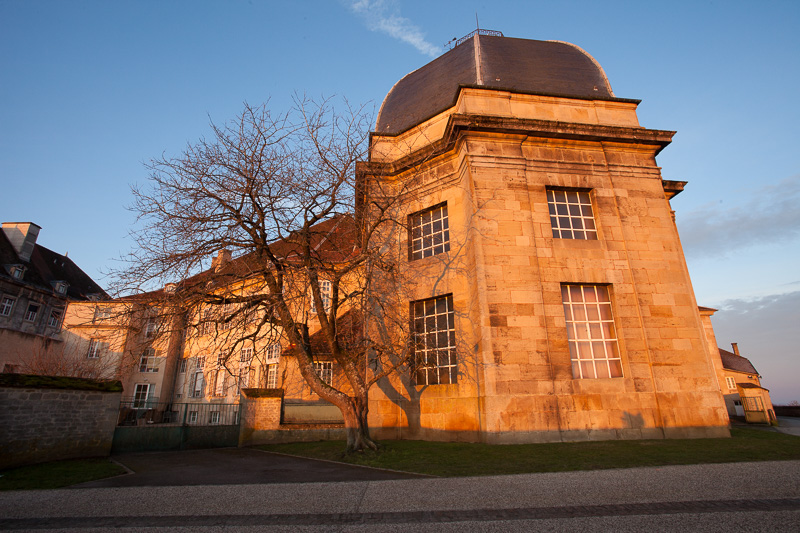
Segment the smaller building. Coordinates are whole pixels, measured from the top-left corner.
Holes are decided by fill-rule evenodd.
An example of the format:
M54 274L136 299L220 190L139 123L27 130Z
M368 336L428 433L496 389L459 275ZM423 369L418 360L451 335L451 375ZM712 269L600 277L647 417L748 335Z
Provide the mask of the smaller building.
M720 384L725 400L726 407L730 416L744 417L747 422L758 423L769 423L776 419L768 389L762 387L760 381L761 377L749 359L740 355L737 343L732 343L733 352L719 348L719 352L723 370Z
M77 375L64 368L64 359L54 354L63 351L62 323L68 301L87 301L106 297L105 291L65 255L59 254L36 243L41 227L31 222L3 222L0 234L0 371L44 374Z

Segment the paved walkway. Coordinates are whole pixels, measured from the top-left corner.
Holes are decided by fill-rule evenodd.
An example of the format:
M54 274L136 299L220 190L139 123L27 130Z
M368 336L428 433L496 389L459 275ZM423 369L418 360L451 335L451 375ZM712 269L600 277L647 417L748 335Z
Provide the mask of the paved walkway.
M796 531L800 522L800 461L679 466L468 478L403 479L316 483L280 483L249 485L215 485L90 488L0 493L0 530L61 530L72 528L103 530L120 527L132 531L321 531L364 532L405 531L571 531L592 530L639 531L646 529L661 531Z

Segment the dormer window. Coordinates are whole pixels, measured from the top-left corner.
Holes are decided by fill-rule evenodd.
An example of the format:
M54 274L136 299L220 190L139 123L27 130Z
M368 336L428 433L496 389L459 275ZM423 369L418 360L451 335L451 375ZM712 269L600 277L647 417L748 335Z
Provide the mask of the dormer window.
M16 264L14 265L10 265L9 272L12 278L20 280L23 279L26 269L23 265Z
M53 287L56 293L60 295L66 295L69 284L67 282L63 281L55 281L51 283L53 283Z

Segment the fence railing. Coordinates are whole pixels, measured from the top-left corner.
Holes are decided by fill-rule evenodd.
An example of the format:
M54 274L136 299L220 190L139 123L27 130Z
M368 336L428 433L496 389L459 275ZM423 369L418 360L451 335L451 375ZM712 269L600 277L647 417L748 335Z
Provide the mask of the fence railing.
M194 426L239 425L239 404L207 403L175 403L131 400L121 402L118 422L118 426L181 426L185 425Z

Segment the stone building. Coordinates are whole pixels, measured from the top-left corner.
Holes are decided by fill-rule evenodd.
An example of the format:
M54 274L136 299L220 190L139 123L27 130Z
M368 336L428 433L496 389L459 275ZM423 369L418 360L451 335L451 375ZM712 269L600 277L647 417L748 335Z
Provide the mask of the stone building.
M0 371L7 372L63 373L66 367L62 357L65 339L62 333L62 323L68 301L84 301L105 297L105 292L69 258L36 243L41 228L32 222L4 222L0 234Z
M410 307L411 319L422 341L418 343L418 370L413 381L396 379L372 393L370 420L372 431L380 437L483 441L496 443L594 439L728 436L728 420L669 201L686 183L662 179L655 156L670 143L674 132L641 127L636 114L637 100L616 97L600 64L576 45L483 35L479 30L439 58L398 80L383 102L371 140L369 162L361 166L362 179L402 184L409 192L405 210L410 233L400 238L398 253L418 283Z
M408 230L394 239L396 260L405 277L414 280L407 302L401 302L414 336L414 369L380 381L370 392L369 424L374 437L474 441L498 443L601 439L728 437L728 416L717 376L718 350L711 326L697 306L670 204L686 182L664 180L654 158L670 143L674 132L644 128L636 116L638 100L616 97L601 66L586 52L572 44L508 38L476 31L440 57L398 81L383 101L370 141L369 159L357 167L360 197L355 207L359 216L369 217L369 196L379 187L402 191L399 219ZM313 402L279 329L271 339L222 363L205 342L204 309L183 310L198 327L151 347L161 373L155 394L163 400L203 402L236 401L243 385L285 389L284 401ZM243 268L249 259L222 255L211 269L195 279L214 283L227 269ZM336 381L336 365L323 359L315 367L318 375ZM145 386L145 351L131 378L133 387ZM239 329L217 322L234 341L247 335L247 323ZM243 284L236 291L258 291L260 286ZM139 323L130 330L146 336L146 327Z

